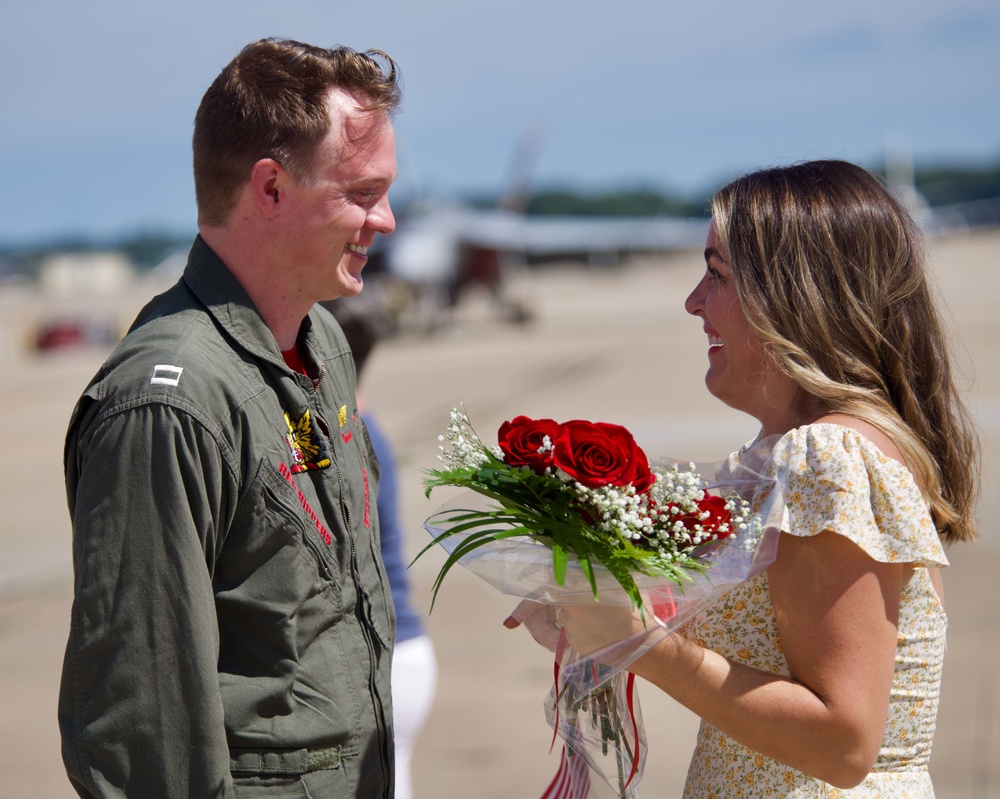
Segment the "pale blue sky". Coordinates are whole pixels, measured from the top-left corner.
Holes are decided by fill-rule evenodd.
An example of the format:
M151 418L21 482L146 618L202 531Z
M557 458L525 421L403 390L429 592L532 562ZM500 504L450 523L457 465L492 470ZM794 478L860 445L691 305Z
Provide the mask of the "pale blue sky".
M682 4L669 0L554 0L358 2L331 0L173 0L156 4L134 0L41 1L7 4L0 16L4 45L0 50L0 150L6 155L4 189L0 195L0 244L36 241L46 235L113 235L151 228L193 231L195 213L190 168L190 127L200 97L217 72L246 42L268 35L290 36L317 44L383 48L399 62L404 76L405 104L396 124L400 165L399 195L414 187L426 192L498 191L502 187L519 140L527 129L541 132L535 183L604 188L640 184L688 192L701 190L748 168L826 156L876 164L889 144L909 149L917 159L980 161L1000 159L1000 2L996 0L842 0L817 4L795 0L701 0Z

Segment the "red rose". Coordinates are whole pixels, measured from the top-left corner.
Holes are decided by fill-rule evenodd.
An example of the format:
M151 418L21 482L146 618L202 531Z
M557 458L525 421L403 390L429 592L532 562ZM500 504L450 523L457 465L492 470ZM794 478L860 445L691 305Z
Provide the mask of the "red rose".
M731 531L730 526L731 514L725 498L715 495L708 495L698 503L702 514L708 513L708 517L702 520L701 525L705 528L716 532L717 537L721 539L727 537ZM719 533L718 529L723 525L727 525L727 529Z
M536 472L541 472L552 463L552 451L551 444L559 434L560 424L550 419L533 420L525 416L518 416L502 424L498 433L498 444L504 455L504 460L508 465L518 467L525 466ZM550 440L549 447L545 448L544 440L547 436Z
M637 445L628 430L618 425L580 421L571 421L563 424L558 438L554 440L553 463L572 478L587 487L594 488L608 485L619 486L634 485L638 492L645 491L653 482L646 455Z
M727 501L723 497L715 495L707 495L697 503L699 510L690 514L679 516L678 520L689 530L693 530L698 524L705 531L713 534L715 538L720 540L726 538L732 532L730 524L731 514L727 506ZM722 531L718 530L723 524L727 525L727 529ZM707 513L706 518L700 518Z

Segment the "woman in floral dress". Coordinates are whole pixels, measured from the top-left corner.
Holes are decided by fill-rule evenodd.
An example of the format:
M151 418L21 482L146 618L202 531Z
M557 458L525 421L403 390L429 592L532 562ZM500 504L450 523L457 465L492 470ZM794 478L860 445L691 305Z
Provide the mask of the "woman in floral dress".
M777 796L927 799L935 795L927 769L937 710L946 627L939 568L948 564L942 545L973 540L978 446L965 408L957 393L925 268L921 236L902 205L869 172L845 162L821 161L755 172L724 187L713 199L713 218L705 253L707 272L686 301L686 310L702 320L708 340L707 388L715 397L761 421L761 435L733 458L752 459L785 487L786 511L776 560L764 573L743 584L629 667L703 718L684 793L692 799ZM559 609L570 645L586 653L624 635L584 605Z

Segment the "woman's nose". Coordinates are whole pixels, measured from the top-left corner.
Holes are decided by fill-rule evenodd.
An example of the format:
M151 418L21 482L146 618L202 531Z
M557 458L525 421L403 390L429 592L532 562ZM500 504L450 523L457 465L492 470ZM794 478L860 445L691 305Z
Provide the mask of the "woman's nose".
M697 315L699 311L703 310L705 280L703 278L686 298L684 305L686 311L690 314Z

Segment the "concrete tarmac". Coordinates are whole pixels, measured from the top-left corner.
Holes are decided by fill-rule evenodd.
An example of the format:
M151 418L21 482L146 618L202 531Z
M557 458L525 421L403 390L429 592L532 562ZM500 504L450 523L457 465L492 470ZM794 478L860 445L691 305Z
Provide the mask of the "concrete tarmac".
M470 296L435 334L409 334L384 342L374 353L361 389L397 449L408 555L413 556L428 540L421 523L448 495L423 496L422 470L433 467L450 408L463 403L484 440L491 441L500 422L518 414L615 422L628 426L648 453L703 461L719 459L755 433L755 421L722 405L705 391L706 341L699 322L682 311L683 300L704 269L700 252L686 252L597 269L565 264L511 273L507 289L531 309L533 321L517 327L503 322L484 297ZM62 439L75 399L107 353L98 347L34 356L22 344L39 316L101 311L127 321L158 286L140 285L118 298L42 297L27 288L0 286L0 502L0 796L12 799L68 799L74 795L61 766L55 702L71 602L70 534L62 478ZM940 716L931 767L939 799L986 799L1000 796L1000 607L995 587L1000 566L997 454L1000 441L1000 316L1000 230L933 240L929 246L935 279L945 303L946 322L955 329L960 373L982 433L984 456L980 543L951 548L944 582L950 626ZM432 713L417 746L413 768L416 799L535 799L558 767L542 705L552 679L551 658L523 630L507 631L501 624L514 603L459 568L449 575L426 622L440 666ZM679 798L698 723L693 714L644 683L639 688L650 751L641 790L644 799ZM410 569L416 606L427 615L433 579L444 557L432 550Z

